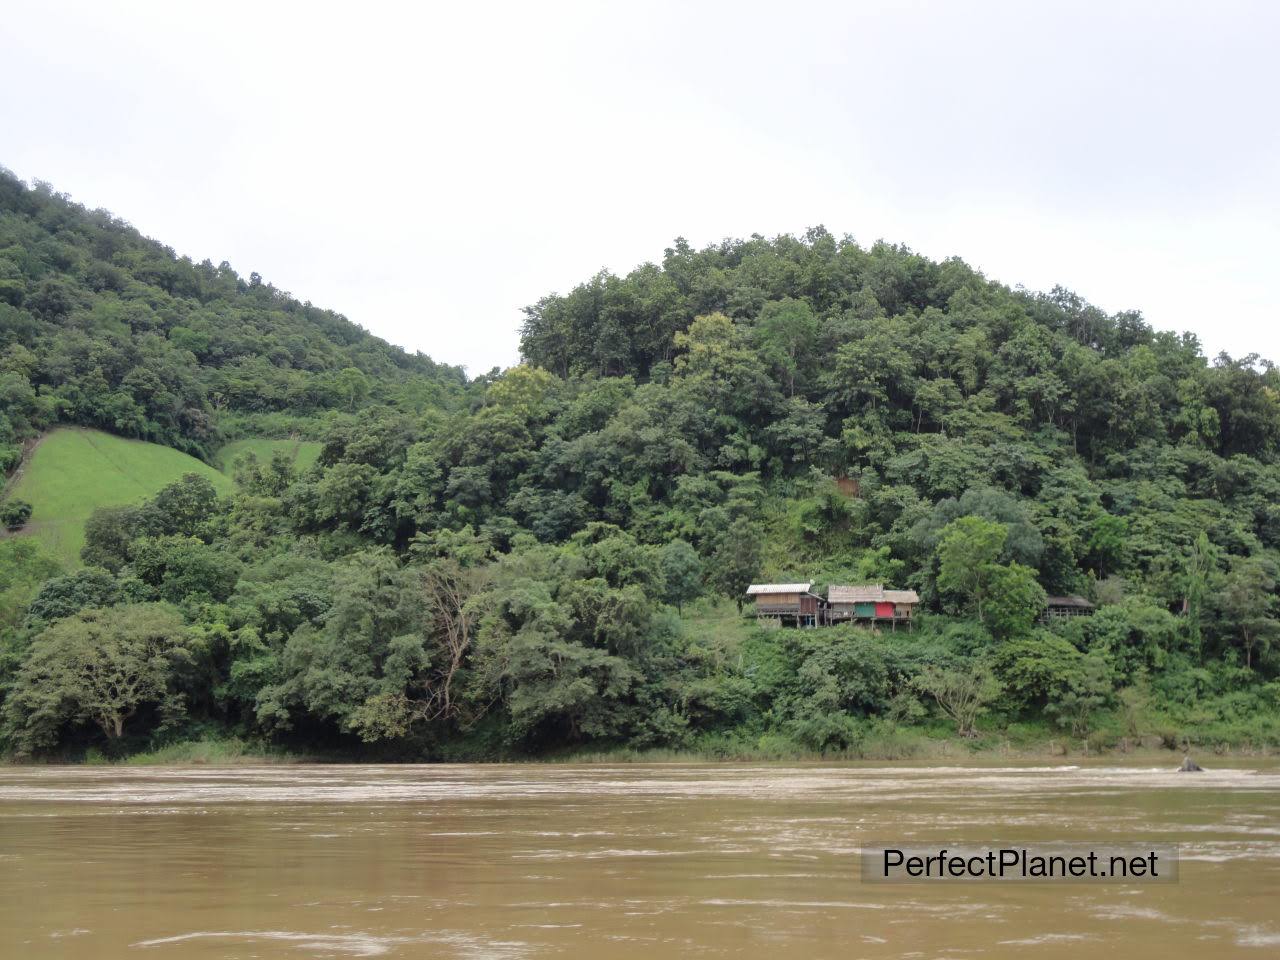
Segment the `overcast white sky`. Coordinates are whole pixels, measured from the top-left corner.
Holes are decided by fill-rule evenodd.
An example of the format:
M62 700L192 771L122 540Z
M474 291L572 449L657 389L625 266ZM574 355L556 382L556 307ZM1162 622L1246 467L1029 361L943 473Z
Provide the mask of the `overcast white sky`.
M1280 286L1274 275L1280 236L1280 4L1265 2L869 2L325 4L49 2L8 5L0 24L0 164L114 213L193 259L227 260L319 305L334 308L389 340L477 372L516 362L520 307L607 268L620 272L660 256L676 235L700 245L728 236L798 232L818 223L867 243L885 237L937 258L957 254L998 280L1042 290L1061 282L1109 311L1138 307L1156 327L1196 331L1208 349L1280 357Z

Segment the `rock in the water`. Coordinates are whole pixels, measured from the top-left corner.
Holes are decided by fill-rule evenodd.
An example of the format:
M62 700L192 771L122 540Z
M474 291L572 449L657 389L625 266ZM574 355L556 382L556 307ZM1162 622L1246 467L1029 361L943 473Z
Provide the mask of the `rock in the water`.
M1184 757L1183 764L1179 767L1177 772L1203 772L1203 768L1188 757Z

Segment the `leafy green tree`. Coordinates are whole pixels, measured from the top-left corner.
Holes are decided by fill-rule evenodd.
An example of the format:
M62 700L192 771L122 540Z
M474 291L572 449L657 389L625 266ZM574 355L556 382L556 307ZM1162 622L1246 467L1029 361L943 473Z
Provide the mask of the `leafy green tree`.
M163 599L176 603L192 599L222 601L229 598L239 577L240 564L233 556L194 537L171 536L138 540L133 547L132 569L138 578L158 590Z
M915 432L918 434L926 423L939 426L945 422L951 412L961 404L961 392L953 379L946 377L939 378L922 380L916 387L913 397L913 404L915 411Z
M9 532L18 532L27 522L31 516L33 508L31 504L21 499L11 498L0 504L0 522Z
M154 708L161 717L174 718L184 710L184 697L178 686L181 674L200 654L177 611L165 605L145 604L85 611L49 626L34 639L29 654L18 673L3 709L5 736L17 754L24 757L56 746L69 727L79 721L93 722L112 744L123 738L127 722L144 708Z
M244 569L230 601L231 615L236 623L251 626L274 643L282 644L294 631L305 624L320 626L333 602L334 566L317 558L286 553L270 557Z
M676 358L675 370L680 382L712 410L727 414L749 414L774 405L776 391L758 355L748 346L744 333L723 313L715 313L694 319L687 331L674 335L675 347L682 351Z
M624 727L627 719L624 706L640 676L634 666L624 657L568 639L572 632L572 620L566 608L553 600L544 584L520 579L507 587L487 616L481 634L476 682L483 696L501 700L510 717L513 738L526 741L547 737L560 742L614 736Z
M1028 505L1004 491L985 487L969 487L959 498L949 497L938 502L929 513L912 527L910 537L923 556L935 552L948 523L965 516L975 516L1004 526L1008 533L997 561L1002 562L1016 562L1033 567L1039 566L1045 547L1044 539Z
M119 581L106 570L90 568L66 575L54 577L46 581L32 600L27 610L28 622L34 624L47 624L59 619L70 616L83 609L94 609L112 606L120 599L121 591Z
M758 339L764 354L780 371L785 382L788 396L796 396L796 376L805 368L815 347L819 326L810 306L802 300L787 298L765 304L756 322Z
M994 671L1009 700L1020 708L1042 709L1056 691L1065 686L1079 670L1083 655L1069 640L1042 629L1033 636L1018 637L1001 644L995 654L993 663Z
M717 540L711 558L709 579L716 590L724 596L734 600L740 614L743 608L747 588L760 574L762 555L760 540L762 535L758 527L745 517L734 521Z
M989 667L981 662L970 666L945 667L928 663L915 678L913 684L917 689L933 698L941 710L956 723L957 733L960 737L972 738L977 736L976 720L999 693L999 686Z
M1276 620L1275 576L1272 568L1263 560L1252 557L1232 557L1228 570L1214 599L1213 606L1221 619L1222 625L1232 639L1244 651L1246 668L1253 668L1255 651L1261 653L1267 650L1280 632L1280 621Z
M335 380L337 392L345 398L349 409L354 410L359 402L365 399L370 393L370 385L368 379L362 371L355 367L345 367L337 373Z
M996 638L1004 639L1026 636L1045 608L1047 596L1037 581L1034 570L1017 563L1007 565L992 565L988 568L985 589L987 600L980 616Z
M1114 691L1111 668L1102 654L1094 652L1080 658L1073 670L1062 677L1050 693L1045 712L1061 726L1070 730L1075 736L1082 737L1089 733L1093 713L1111 703L1114 697Z
M979 619L983 620L983 601L990 594L992 577L996 574L996 561L1002 551L1007 535L1004 525L973 516L966 516L953 521L943 529L938 549L939 568L938 585L944 591L960 595L966 607L973 609Z
M430 664L424 632L424 606L420 582L386 550L370 550L353 556L335 572L332 603L319 630L305 624L292 633L280 656L280 681L263 688L256 701L257 720L269 729L289 729L298 717L307 716L334 724L369 741L404 736L416 720L409 702Z
M1086 545L1088 552L1088 558L1099 578L1104 578L1117 569L1124 561L1128 527L1126 519L1108 514L1102 514L1091 523L1088 530Z
M208 477L193 473L187 473L179 480L162 488L149 503L150 512L161 534L189 537L200 536L204 531L205 526L214 516L217 510L217 493Z
M785 708L799 717L849 712L865 716L886 710L893 697L904 684L902 665L894 662L893 653L878 643L869 641L853 643L845 631L808 631L794 642L803 656L796 673L796 700Z
M85 523L85 544L81 551L81 559L87 566L104 568L113 573L118 573L131 559L133 542L142 537L154 535L159 532L160 527L154 512L148 507L125 506L121 507L103 507L96 509Z
M698 597L702 593L704 568L702 561L692 546L686 540L676 539L669 542L662 547L660 558L664 585L664 600L676 606L678 611L682 611L683 603Z
M1205 613L1205 604L1217 571L1217 551L1205 532L1201 531L1195 541L1185 563L1183 578L1183 603L1191 644L1198 656L1202 649L1202 625Z
M915 365L909 346L910 337L905 321L895 319L888 321L879 321L862 325L856 336L840 346L835 355L835 383L849 411L856 412L865 410L877 411L896 400L908 396Z
M310 522L321 527L342 527L357 530L363 526L373 505L375 487L379 472L369 464L344 462L331 466L315 484L299 485L291 489L290 495L306 501L298 504L301 512L305 512Z

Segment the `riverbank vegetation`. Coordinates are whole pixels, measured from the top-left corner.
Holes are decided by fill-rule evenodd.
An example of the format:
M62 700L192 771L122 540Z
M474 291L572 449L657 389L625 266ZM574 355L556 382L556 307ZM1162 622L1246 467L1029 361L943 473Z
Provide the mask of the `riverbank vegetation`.
M1137 312L1108 315L1063 289L1038 295L992 282L956 259L936 263L895 245L861 245L825 232L668 249L661 260L620 277L606 273L527 308L520 367L475 378L388 346L347 321L222 266L189 263L106 215L0 176L0 453L13 469L34 440L57 426L94 427L230 467L233 485L200 468L87 518L78 558L49 556L15 512L16 533L0 541L0 736L14 757L166 755L191 743L236 742L306 755L439 760L675 753L730 757L930 755L934 749L1035 750L1280 744L1276 580L1280 541L1280 374L1257 357L1205 359L1194 337L1154 331ZM919 591L922 610L911 630L769 628L741 614L751 581L890 584ZM1094 615L1041 623L1045 594L1088 595ZM90 466L65 468L91 483Z

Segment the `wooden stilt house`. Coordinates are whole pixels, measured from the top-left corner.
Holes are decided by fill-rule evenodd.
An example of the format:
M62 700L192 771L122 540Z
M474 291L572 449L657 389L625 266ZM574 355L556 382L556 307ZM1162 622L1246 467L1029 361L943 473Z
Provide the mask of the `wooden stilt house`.
M851 622L881 622L896 627L898 623L910 623L919 600L918 594L912 590L886 590L882 584L866 584L862 585L833 585L828 588L826 610L828 623Z
M773 620L781 624L796 626L816 626L825 621L825 600L811 592L812 582L782 584L753 584L748 587L747 594L754 601L755 613L758 620Z
M1072 596L1052 596L1047 598L1046 607L1041 617L1041 621L1046 623L1052 620L1091 615L1096 607L1085 598L1074 595Z

